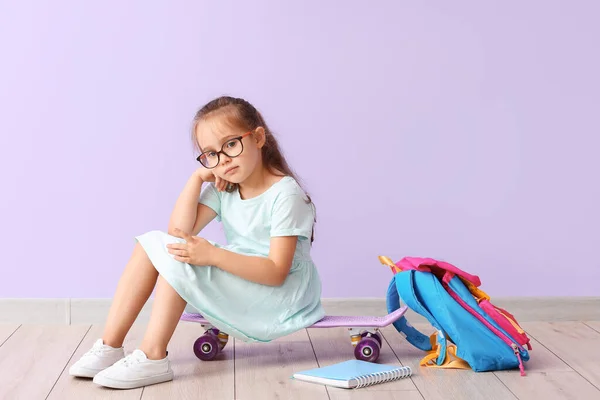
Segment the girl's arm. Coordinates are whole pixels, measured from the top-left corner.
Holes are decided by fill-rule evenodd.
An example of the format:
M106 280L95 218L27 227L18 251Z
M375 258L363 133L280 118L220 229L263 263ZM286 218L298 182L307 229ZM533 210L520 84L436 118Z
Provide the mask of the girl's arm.
M273 237L270 241L270 249L268 257L252 256L241 255L221 248L212 248L212 261L210 264L247 280L266 285L273 286L279 286L283 284L290 270L298 238L297 236L287 236L283 237Z
M168 224L168 233L173 234L177 228L186 232L192 232L192 235L196 235L210 222L216 217L216 212L203 204L198 203L198 200L202 186L204 182L201 175L201 171L197 170L192 174L178 198L175 205Z

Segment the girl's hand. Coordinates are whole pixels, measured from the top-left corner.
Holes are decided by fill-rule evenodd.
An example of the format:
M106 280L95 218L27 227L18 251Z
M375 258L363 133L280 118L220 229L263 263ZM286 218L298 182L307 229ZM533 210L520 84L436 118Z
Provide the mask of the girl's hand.
M176 229L173 235L180 238L184 239L186 243L167 244L168 252L173 255L176 260L198 266L205 266L213 264L212 257L215 247L206 240L200 237L191 235L177 228Z
M193 173L198 177L204 182L215 182L215 188L219 191L224 191L227 186L229 182L215 175L211 169L203 168L205 167L200 167Z

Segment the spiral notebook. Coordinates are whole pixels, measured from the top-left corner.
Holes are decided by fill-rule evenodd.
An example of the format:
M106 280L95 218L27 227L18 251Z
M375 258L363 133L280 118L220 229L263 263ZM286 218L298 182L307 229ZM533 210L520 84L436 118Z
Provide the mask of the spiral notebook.
M394 366L374 363L358 360L347 361L323 367L299 372L293 374L292 378L303 381L322 384L336 387L352 389L364 387L386 382L392 381L411 376L412 372L411 368L407 366Z

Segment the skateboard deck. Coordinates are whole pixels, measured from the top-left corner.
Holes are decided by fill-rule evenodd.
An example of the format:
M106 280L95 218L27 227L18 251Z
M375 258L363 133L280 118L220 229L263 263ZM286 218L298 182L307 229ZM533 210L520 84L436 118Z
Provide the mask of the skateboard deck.
M391 325L405 314L408 308L406 305L383 317L374 316L326 316L314 324L309 327L312 328L331 328L338 327L359 328L363 327L374 328L382 328ZM202 316L203 315L192 313L183 313L181 319L182 321L194 322L207 325L211 323Z

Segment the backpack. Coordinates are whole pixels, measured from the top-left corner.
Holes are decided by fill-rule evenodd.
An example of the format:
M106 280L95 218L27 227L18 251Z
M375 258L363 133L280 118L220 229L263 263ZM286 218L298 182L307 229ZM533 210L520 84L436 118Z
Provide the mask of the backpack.
M394 327L414 346L426 352L426 356L421 360L420 365L430 367L471 369L477 372L519 368L523 377L525 373L523 363L529 360L530 340L513 315L491 303L489 296L478 287L482 284L479 277L465 272L449 263L429 258L406 257L395 263L387 257L380 256L379 260L383 264L390 267L394 275L389 285L386 298L388 313L400 308L400 299L411 309L425 317L435 328L437 332L428 337L410 325L404 316L394 323Z

